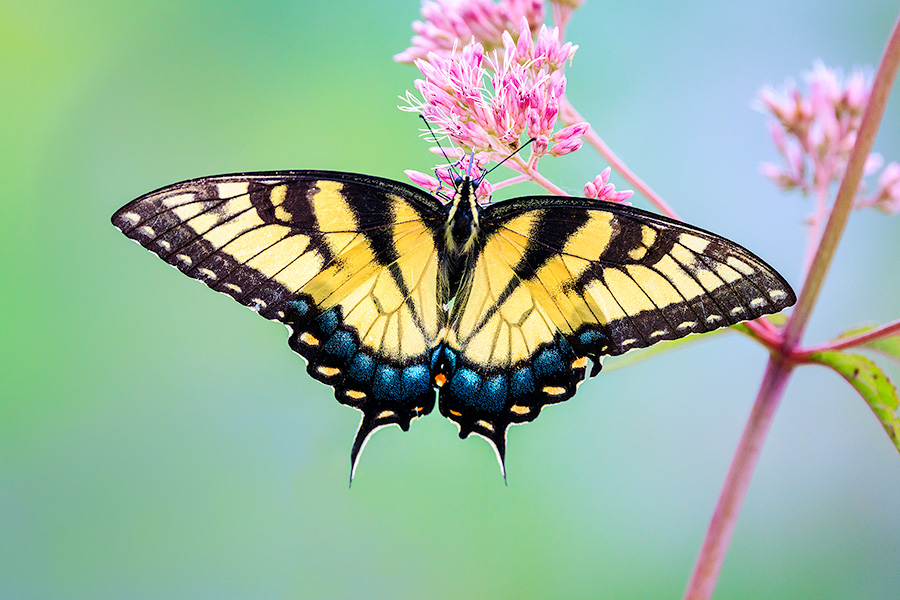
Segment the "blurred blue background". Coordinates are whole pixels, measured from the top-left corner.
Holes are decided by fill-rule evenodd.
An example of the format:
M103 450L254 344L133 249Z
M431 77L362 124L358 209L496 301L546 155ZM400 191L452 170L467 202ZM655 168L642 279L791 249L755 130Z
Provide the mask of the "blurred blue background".
M387 428L369 443L352 490L347 491L348 451L359 417L304 373L304 362L287 348L285 330L182 276L109 226L112 211L144 192L185 178L244 170L316 168L356 171L402 179L404 168L427 170L435 160L418 137L418 119L395 109L417 72L390 59L408 45L418 1L112 2L3 2L0 20L1 187L0 598L676 598L682 594L762 373L766 353L743 336L725 336L600 376L582 386L578 397L509 434L509 487L504 486L490 447L478 438L460 442L454 426L436 414L415 423L408 434ZM800 75L817 58L844 69L877 62L898 9L890 0L769 2L615 3L590 0L574 15L567 37L580 47L568 72L570 98L620 155L689 221L747 245L798 285L807 201L780 194L757 173L760 160L775 160L763 116L750 109L758 87ZM720 579L716 598L896 598L900 583L900 458L867 408L842 380L823 369L805 368L796 373L771 431ZM898 318L898 219L871 212L854 214L806 338L816 344L858 323ZM588 149L546 162L547 173L575 193L605 165ZM900 160L900 105L895 93L875 149Z

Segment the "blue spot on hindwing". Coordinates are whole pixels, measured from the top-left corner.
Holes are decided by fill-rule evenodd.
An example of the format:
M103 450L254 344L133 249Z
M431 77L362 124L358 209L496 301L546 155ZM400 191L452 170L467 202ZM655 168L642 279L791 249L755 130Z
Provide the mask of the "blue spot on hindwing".
M477 402L479 410L485 410L497 414L501 411L505 403L507 397L508 381L505 375L497 375L483 382L479 390L477 397Z
M327 353L338 357L346 361L350 361L357 351L357 346L353 339L353 337L348 331L336 331L323 347L323 351Z
M482 378L472 370L464 367L456 371L448 383L448 391L453 395L460 398L472 397L476 394L480 386Z
M511 395L517 398L526 396L534 392L534 378L531 368L526 366L515 371L510 378L510 387Z
M371 357L362 353L358 353L355 357L350 365L347 373L349 377L358 381L365 382L369 382L373 376L375 368L375 363Z
M544 377L565 371L565 366L558 350L554 348L546 348L538 354L534 361L534 368L535 374L539 377Z
M332 334L338 328L338 316L335 308L332 308L321 314L316 320L316 322L323 334L327 336Z
M608 349L609 339L605 335L598 331L594 330L587 330L578 335L578 341L581 345L585 354L589 353L592 354L604 352Z
M376 368L372 384L372 390L374 397L382 400L396 398L398 389L400 384L400 374L398 369L387 365L380 365Z
M424 365L414 365L404 369L401 378L403 395L409 398L418 397L427 392L431 387L430 370Z
M596 343L600 341L604 337L599 332L595 331L586 331L580 334L579 339L582 344L588 345Z
M307 301L301 299L288 302L287 305L293 310L300 316L305 316L308 312L310 307Z

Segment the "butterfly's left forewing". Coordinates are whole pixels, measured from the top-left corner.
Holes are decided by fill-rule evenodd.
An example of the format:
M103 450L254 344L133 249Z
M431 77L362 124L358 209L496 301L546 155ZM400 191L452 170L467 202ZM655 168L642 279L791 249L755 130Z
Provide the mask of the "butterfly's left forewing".
M508 425L535 419L543 406L570 398L593 360L592 376L598 371L600 358L695 333L704 332L782 310L796 301L793 292L780 275L747 250L714 234L634 208L589 199L541 197L517 199L489 206L482 214L482 237L460 297L452 313L443 363L448 365L439 398L441 412L460 426L461 436L476 433L492 441L502 461Z
M353 466L368 436L379 427L395 423L405 429L413 418L429 413L435 403L430 373L430 353L445 319L438 297L438 255L433 232L440 218L440 204L425 193L393 181L347 173L304 171L225 175L175 184L138 198L115 213L111 221L120 230L186 274L230 296L268 318L284 322L291 329L290 346L307 359L310 375L334 387L338 400L362 411L363 417L352 453Z

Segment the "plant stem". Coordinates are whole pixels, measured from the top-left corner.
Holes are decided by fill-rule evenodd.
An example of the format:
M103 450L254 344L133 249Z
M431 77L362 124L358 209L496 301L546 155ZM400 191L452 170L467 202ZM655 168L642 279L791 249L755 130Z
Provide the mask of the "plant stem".
M764 441L794 365L790 360L794 357L816 302L849 216L866 160L870 153L900 61L900 18L894 26L876 75L871 94L863 115L860 129L835 201L796 305L785 328L781 345L771 355L749 419L734 457L693 573L684 596L686 600L708 600L712 595L725 554Z
M808 275L801 290L798 301L791 314L785 330L783 346L786 352L792 352L800 342L822 287L839 242L847 223L864 169L865 163L871 151L900 62L900 18L893 29L874 80L871 95L864 111L859 131L831 213L812 261Z
M814 214L810 217L809 236L802 266L802 278L805 279L810 270L811 266L820 243L823 227L828 217L828 184L831 180L831 173L820 178L827 182L823 185L817 182L816 189L816 205Z
M728 473L692 576L684 596L684 600L705 600L711 598L742 505L776 410L779 404L792 371L793 366L773 354L769 360L757 397Z
M564 196L568 195L564 190L539 173L537 169L533 167L530 163L525 161L516 155L511 162L514 169L524 174L527 178L543 187L555 195Z
M519 175L499 182L492 185L492 189L495 190L515 184L527 181L530 181L530 177L526 175Z
M673 219L681 220L673 209L648 185L633 172L612 150L600 137L593 128L591 126L583 137L607 162L614 169L640 193L644 196L662 212ZM564 95L560 101L560 117L568 126L585 120L583 116L575 109Z
M781 346L781 334L768 320L761 318L755 321L746 322L737 330L747 335L764 346L771 352L778 352Z
M890 323L851 337L842 338L814 347L805 348L801 351L794 354L791 358L796 361L803 361L810 355L819 352L830 350L840 350L863 345L894 335L900 334L900 320L896 320Z

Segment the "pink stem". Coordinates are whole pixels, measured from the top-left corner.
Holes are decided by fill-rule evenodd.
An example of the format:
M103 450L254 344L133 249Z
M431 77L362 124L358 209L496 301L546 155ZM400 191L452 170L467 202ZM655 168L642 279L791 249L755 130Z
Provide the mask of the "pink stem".
M767 348L771 352L779 352L781 345L781 336L780 331L765 318L761 318L754 321L746 322L742 325L749 331L748 335Z
M608 163L613 168L640 193L644 196L662 212L673 219L681 220L673 209L647 184L632 171L612 150L600 137L591 126L583 137ZM560 100L560 117L568 126L585 120L572 105L564 95Z
M539 173L537 169L517 156L513 160L514 168L524 174L527 178L548 190L555 195L564 196L568 195L564 190Z
M684 600L705 600L711 597L754 471L777 408L780 402L793 367L773 355L769 361L755 402L727 476L691 579L684 596Z
M798 360L804 360L810 355L819 352L830 350L841 350L849 348L856 347L894 335L900 334L900 320L896 320L890 323L871 330L859 335L836 340L817 346L805 349L793 355L791 359Z
M507 186L531 180L531 178L527 175L519 175L494 184L492 185L492 189L495 190L500 189Z
M826 182L825 184L819 183L816 184L816 206L815 211L811 218L809 234L803 265L803 279L809 272L821 238L823 227L828 217L828 208L827 204L828 188L828 184L831 180L831 173L818 179Z

